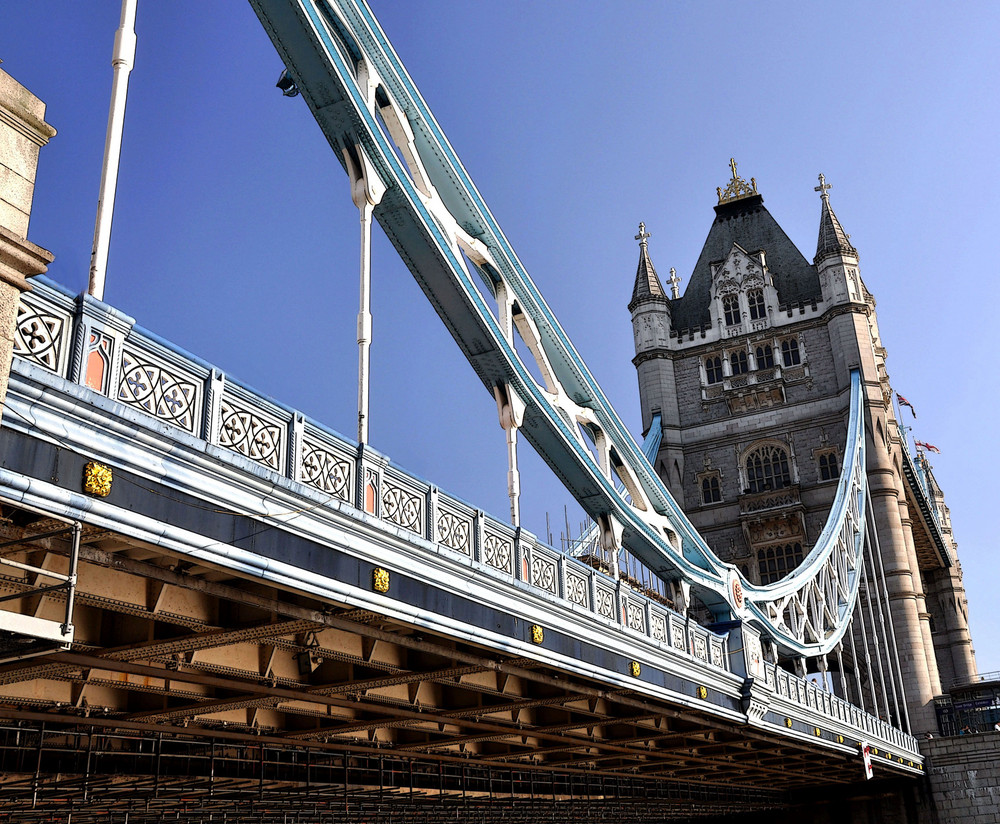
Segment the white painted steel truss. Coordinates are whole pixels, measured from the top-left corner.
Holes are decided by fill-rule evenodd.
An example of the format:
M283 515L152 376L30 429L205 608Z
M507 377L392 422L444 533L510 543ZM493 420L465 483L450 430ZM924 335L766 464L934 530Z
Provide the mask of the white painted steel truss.
M822 537L802 565L782 581L767 587L752 586L735 567L717 558L674 501L612 407L527 274L366 4L355 0L249 0L285 63L288 76L300 92L351 179L352 197L366 219L375 216L488 390L495 395L509 445L520 429L599 527L601 546L613 553L624 547L664 580L688 585L719 620L746 619L787 653L814 657L831 651L846 630L857 593L865 487L861 397L858 374L852 375L849 445L837 498ZM516 335L528 346L540 383L516 352ZM516 467L511 467L512 514L516 517Z

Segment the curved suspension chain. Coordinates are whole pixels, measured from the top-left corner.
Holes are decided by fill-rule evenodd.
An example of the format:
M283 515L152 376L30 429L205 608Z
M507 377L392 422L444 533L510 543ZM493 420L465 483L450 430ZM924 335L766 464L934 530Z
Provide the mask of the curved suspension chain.
M820 541L796 572L772 587L753 587L734 566L717 558L670 495L608 401L524 269L367 6L357 0L250 0L291 76L350 178L355 204L371 210L488 390L495 395L507 424L518 428L599 526L602 546L612 552L624 547L664 580L688 584L720 621L735 617L750 621L788 653L811 656L831 650L846 627L857 590L856 564L861 532L854 486L857 465L863 478L863 438L856 438L831 519ZM543 380L538 382L515 350L517 335L526 345ZM852 375L851 421L861 421L859 380Z

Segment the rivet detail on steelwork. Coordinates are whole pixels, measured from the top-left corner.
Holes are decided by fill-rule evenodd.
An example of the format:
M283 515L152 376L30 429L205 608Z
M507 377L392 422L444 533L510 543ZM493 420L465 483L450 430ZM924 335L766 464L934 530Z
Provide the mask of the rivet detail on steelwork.
M95 462L88 462L84 468L84 491L89 494L95 495L101 497L105 497L110 494L113 477L111 468L103 464Z
M539 625L532 625L531 630L531 641L536 644L541 644L544 639L544 635L543 628Z
M372 585L374 590L381 593L387 593L390 587L390 579L389 572L382 568L374 568L372 575Z

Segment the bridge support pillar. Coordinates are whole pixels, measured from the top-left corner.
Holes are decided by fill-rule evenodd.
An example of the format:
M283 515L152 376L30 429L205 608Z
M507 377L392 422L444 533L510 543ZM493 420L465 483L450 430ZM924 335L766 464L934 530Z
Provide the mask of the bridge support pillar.
M923 592L916 555L905 536L900 504L903 494L900 481L881 433L886 425L873 414L871 422L872 448L868 452L868 478L871 504L879 551L883 562L891 619L898 644L901 681L913 732L917 736L925 732L937 732L937 723L933 705L934 692L939 690L936 665L932 666L927 660L934 655L932 646L927 646L921 615Z

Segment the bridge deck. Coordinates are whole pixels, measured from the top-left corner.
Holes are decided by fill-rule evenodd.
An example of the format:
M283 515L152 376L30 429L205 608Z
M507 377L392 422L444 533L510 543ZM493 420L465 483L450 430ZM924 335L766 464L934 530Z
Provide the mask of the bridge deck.
M671 610L392 466L385 457L354 444L255 393L141 330L108 306L42 285L27 298L8 398L0 486L9 541L8 556L55 572L68 569L69 544L62 536L26 541L51 526L25 505L83 523L73 649L0 666L0 797L28 818L88 797L91 809L153 811L229 803L264 818L266 804L292 796L326 814L405 804L434 821L443 806L501 799L520 815L533 803L557 805L584 797L663 817L787 805L796 788L849 784L862 778L858 741L875 744L877 776L918 775L923 765L912 737L769 663L750 679L744 644L701 628ZM23 572L0 578L4 591L26 595L0 607L40 617L58 616L65 592L30 593L45 577ZM113 469L106 497L83 492L84 467L95 460ZM104 350L100 380L83 367ZM33 342L36 329L49 329L47 341Z

